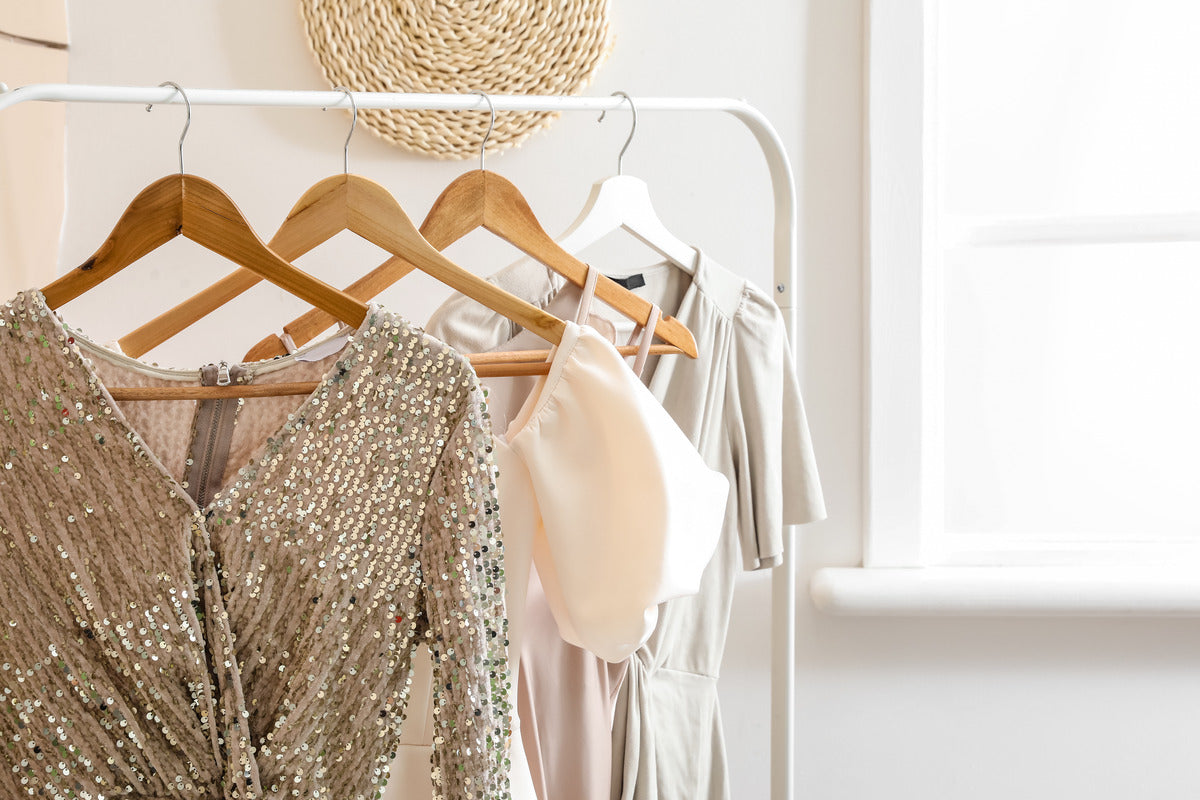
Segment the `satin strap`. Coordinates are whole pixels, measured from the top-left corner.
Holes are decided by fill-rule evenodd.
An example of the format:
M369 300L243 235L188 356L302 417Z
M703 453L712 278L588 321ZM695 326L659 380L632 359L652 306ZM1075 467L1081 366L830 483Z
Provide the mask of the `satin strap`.
M631 345L636 342L639 348L632 367L635 374L640 378L644 369L654 335L654 331L661 316L661 309L657 304L651 303L651 312L645 325L637 324L626 344ZM584 325L590 310L600 270L588 263L588 271L575 320L576 324Z

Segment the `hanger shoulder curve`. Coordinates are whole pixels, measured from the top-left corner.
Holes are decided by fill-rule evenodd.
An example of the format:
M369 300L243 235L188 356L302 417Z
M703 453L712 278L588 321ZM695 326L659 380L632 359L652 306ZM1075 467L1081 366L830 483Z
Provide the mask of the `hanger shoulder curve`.
M183 219L183 178L177 174L160 178L141 190L129 204L103 244L83 264L47 285L42 291L49 308L55 309L76 298L138 259L182 233Z
M308 189L294 205L270 241L269 246L285 258L293 261L345 229L345 212L348 183L346 175L337 175L323 179Z
M586 281L589 266L565 249L546 233L523 195L509 180L495 173L475 171L483 176L483 227L557 272L576 285L582 287ZM648 322L652 312L652 303L617 284L605 276L601 276L596 285L596 297L639 324ZM694 359L698 353L693 334L675 318L663 316L655 326L655 335Z
M615 230L623 229L690 275L695 275L696 250L672 234L661 221L652 204L646 182L630 175L615 175L594 184L582 210L575 220L556 241L569 252L579 252Z
M475 229L483 226L484 210L483 199L485 191L483 173L478 170L472 170L456 178L438 195L420 228L420 232L431 245L439 250L443 249Z
M392 258L368 275L371 280L362 286L362 293L347 292L356 299L371 298L416 267L507 316L556 345L563 338L565 322L454 264L425 239L387 189L362 176L341 174L317 182L294 206L268 247L288 260L297 258L343 230L349 230L394 254ZM130 351L147 351L258 282L260 276L244 268L122 338L130 343ZM295 341L305 343L333 322L334 316L319 306L288 326L304 336ZM268 337L250 350L254 355L277 354L283 344Z
M477 200L482 191L482 177L476 171L455 179L438 197L418 233L433 247L440 250L482 223L482 203ZM364 299L376 296L417 267L403 258L394 255L345 289L350 295ZM301 221L306 214L312 214L314 206L325 199L330 186L343 176L336 176L318 183L297 202L272 240L272 244L280 242L285 251L293 244L291 230L302 226ZM284 330L298 346L306 344L330 326L335 320L318 309L311 309L284 326ZM288 350L278 334L270 334L249 349L243 359L250 362L287 354ZM185 303L198 300L198 295Z
M319 234L346 229L381 247L442 282L511 318L553 344L559 343L565 331L565 323L556 317L509 293L455 264L426 240L390 192L378 183L358 175L341 175L319 183L329 188L322 194L314 191L306 195L311 202L300 212L312 217Z
M153 182L139 193L125 210L100 249L80 267L48 285L43 291L49 306L55 308L77 297L176 236L182 235L269 280L313 305L324 308L350 324L359 324L366 315L367 306L301 271L269 249L255 233L232 199L214 183L198 176L173 174Z
M359 183L350 185L350 200L349 229L392 253L405 259L417 268L466 295L510 318L553 344L559 344L567 327L564 321L455 264L423 237L393 197L382 187L366 179L359 179Z
M161 344L259 283L264 278L254 271L243 267L130 332L118 341L124 352L136 358ZM294 205L267 247L288 261L296 259L340 231L329 208L335 205L340 193L344 194L345 182L340 175L320 181L308 190ZM327 312L322 312L329 321L325 327L336 319ZM358 300L370 299L350 294Z
M486 198L484 202L483 227L558 272L571 282L582 287L586 281L588 269L586 264L560 247L541 225L525 197L511 181L495 173L485 173Z
M357 327L365 319L368 309L364 303L297 268L272 250L255 233L230 197L216 185L205 179L188 176L184 196L183 235L235 262L254 271L262 277L311 304L325 309L342 321Z
M568 281L583 287L589 269L586 264L559 246L542 227L525 198L511 181L496 173L480 170L472 170L455 179L441 194L422 225L421 231L435 248L445 248L478 227L482 227L565 277ZM651 312L651 303L602 276L596 287L596 296L640 324L648 322ZM692 357L697 355L694 337L680 322L664 316L654 328L657 336Z

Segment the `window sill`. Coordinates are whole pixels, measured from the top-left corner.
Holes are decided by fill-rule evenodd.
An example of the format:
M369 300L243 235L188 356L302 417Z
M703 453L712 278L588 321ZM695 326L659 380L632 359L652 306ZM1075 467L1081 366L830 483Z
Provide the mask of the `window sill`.
M835 615L892 616L1082 616L1105 617L1200 617L1200 571L1175 568L1089 567L1052 567L822 568L815 573L809 591L818 610Z

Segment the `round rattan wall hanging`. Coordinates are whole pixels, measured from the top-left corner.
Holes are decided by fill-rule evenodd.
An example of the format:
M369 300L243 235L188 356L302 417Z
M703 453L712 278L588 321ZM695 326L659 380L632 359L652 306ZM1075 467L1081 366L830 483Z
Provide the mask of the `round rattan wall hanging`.
M609 0L300 0L310 46L331 86L345 86L355 91L524 93L557 95L574 94L589 84L610 51ZM489 124L489 111L409 111L361 109L358 117L378 135L408 150L437 157L461 159L476 154ZM558 116L555 112L499 112L487 148L490 153L516 145Z

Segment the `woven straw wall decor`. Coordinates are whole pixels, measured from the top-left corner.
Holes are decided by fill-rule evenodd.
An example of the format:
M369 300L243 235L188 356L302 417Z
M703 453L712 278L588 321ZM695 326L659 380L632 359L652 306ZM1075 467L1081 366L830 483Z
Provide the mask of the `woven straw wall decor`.
M311 47L328 81L357 91L522 93L554 95L574 94L588 85L612 48L608 0L301 0L301 12ZM379 136L408 150L441 158L461 159L476 154L489 123L489 112L361 109L358 117ZM557 117L557 112L498 112L487 150L492 153L518 144Z

